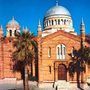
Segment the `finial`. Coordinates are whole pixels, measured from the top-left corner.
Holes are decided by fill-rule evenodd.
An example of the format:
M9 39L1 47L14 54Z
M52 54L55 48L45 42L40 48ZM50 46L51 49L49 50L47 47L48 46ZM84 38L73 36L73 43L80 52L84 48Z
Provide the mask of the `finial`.
M26 32L24 33L28 32L28 28L26 26L24 29L23 27L23 32Z
M38 25L38 32L41 31L42 31L42 27L40 22L40 18L39 20Z
M40 24L40 18L39 20L39 26Z
M41 27L41 23L39 18L38 27Z
M26 25L25 29L23 25L23 30L24 32L28 32L28 29Z
M12 20L14 21L15 20L13 15Z
M82 25L84 25L84 21L82 16L81 26Z
M80 24L80 26L81 30L79 30L83 33L85 33L85 26L84 21L82 16L81 26Z
M58 6L58 0L56 2L56 6Z
M27 25L25 28L26 33L28 30Z

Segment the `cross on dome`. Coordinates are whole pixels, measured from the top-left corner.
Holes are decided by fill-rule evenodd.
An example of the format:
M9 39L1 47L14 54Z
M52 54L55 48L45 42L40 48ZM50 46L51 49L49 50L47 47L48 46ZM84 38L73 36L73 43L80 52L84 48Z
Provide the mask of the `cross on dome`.
M52 16L53 16L57 15L55 16L60 15L64 15L71 16L70 12L67 10L68 9L64 7L59 5L58 2L59 1L56 1L56 5L52 7L46 12L45 17Z
M56 6L58 6L58 0L56 0Z

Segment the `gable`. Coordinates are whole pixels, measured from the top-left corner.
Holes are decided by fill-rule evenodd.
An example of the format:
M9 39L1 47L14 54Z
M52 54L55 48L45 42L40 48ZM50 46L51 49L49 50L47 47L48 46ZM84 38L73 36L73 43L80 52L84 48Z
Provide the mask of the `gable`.
M65 40L69 39L68 40L70 39L71 41L71 39L75 41L80 42L81 41L80 37L69 33L65 32L61 30L58 31L54 33L49 35L42 38L44 42L45 40L46 42L54 39L55 40L56 38L56 41L59 40L65 39L63 40L67 39ZM58 39L57 40L57 38L58 38Z

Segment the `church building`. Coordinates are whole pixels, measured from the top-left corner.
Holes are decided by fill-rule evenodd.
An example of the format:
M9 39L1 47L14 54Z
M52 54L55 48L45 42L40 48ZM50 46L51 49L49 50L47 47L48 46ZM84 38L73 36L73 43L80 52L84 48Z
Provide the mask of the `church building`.
M80 49L82 44L84 44L86 46L90 46L85 40L85 25L83 19L81 20L80 29L80 34L82 35L77 35L77 31L76 33L75 30L73 26L73 21L70 13L65 7L57 5L59 4L57 2L56 5L50 8L46 13L44 17L43 24L43 29L42 27L39 20L38 31L38 80L40 83L45 82L55 82L59 80L63 80L70 81L72 80L69 75L68 66L69 68L69 64L72 60L70 55L71 53L73 58L73 50L76 49L76 50ZM84 74L84 80L86 80L86 79L89 74L90 67L89 69L87 65L86 67L86 72ZM75 75L73 80L76 81L76 75Z
M83 19L81 20L80 29L80 35L77 35L77 31L76 33L75 30L73 26L73 21L70 12L64 7L57 4L59 3L56 3L56 5L50 8L46 13L43 20L43 25L42 27L40 22L39 20L38 29L38 34L36 38L38 45L38 62L33 62L32 65L31 69L32 73L32 76L36 77L39 83L47 82L51 82L51 83L61 80L71 81L71 79L69 75L68 68L71 58L69 54L72 54L72 58L73 56L73 50L74 48L78 50L79 49L80 49L82 44L87 45L85 46L90 46L90 44L87 43L85 37L85 25ZM13 44L13 38L15 38L16 32L20 32L20 25L13 17L12 20L9 21L6 26L6 37L3 37L3 29L1 25L0 30L0 79L9 78L16 78L20 79L21 77L20 73L15 73L13 72L12 53L14 49ZM84 74L84 79L85 81L89 74L90 76L90 67L86 66L86 71ZM76 79L76 77L74 77L74 82Z

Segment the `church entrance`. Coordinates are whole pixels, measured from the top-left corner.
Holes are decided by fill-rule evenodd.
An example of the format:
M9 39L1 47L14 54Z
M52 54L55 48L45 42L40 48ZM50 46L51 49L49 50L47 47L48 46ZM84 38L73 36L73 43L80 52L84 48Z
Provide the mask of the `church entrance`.
M67 71L65 65L61 64L59 64L58 69L58 80L67 80Z

